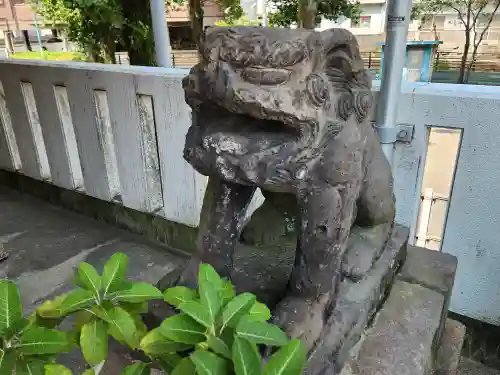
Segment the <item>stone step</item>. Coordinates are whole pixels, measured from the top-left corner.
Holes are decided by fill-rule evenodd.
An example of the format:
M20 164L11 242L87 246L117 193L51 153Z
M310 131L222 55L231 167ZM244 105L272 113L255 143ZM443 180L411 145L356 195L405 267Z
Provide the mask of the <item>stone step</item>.
M340 374L344 375L427 375L434 372L434 360L441 342L441 337L447 337L448 332L443 336L447 310L457 264L456 258L447 254L409 246L407 260L399 273L386 301L374 320L372 326L366 331L364 336L352 351L352 357L346 364Z
M447 319L436 357L434 367L434 375L456 375L461 356L461 352L464 342L466 331L465 325L455 320Z

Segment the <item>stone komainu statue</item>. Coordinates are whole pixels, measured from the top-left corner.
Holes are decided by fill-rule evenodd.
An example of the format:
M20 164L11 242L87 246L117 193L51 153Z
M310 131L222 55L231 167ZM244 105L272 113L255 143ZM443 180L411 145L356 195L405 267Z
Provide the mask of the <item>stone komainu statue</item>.
M252 28L209 28L205 34L202 61L193 68L183 83L187 103L192 109L193 123L187 134L184 157L196 170L209 178L201 219L197 252L175 282L188 285L195 284L199 262L211 263L222 276L232 277L234 248L242 233L246 210L256 188L260 188L267 201L275 202L295 218L297 235L295 261L288 285L274 311L276 321L284 327L289 335L300 338L311 348L323 329L325 319L335 306L340 284L344 277L357 281L368 271L381 252L393 229L395 207L390 166L383 153L378 139L367 117L372 104L371 79L364 68L355 37L344 29L333 29L322 32L303 30Z

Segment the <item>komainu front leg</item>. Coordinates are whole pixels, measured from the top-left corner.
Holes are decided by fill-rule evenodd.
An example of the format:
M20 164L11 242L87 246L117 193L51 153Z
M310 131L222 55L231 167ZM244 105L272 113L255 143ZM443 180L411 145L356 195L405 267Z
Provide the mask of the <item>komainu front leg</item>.
M299 202L300 208L301 223L294 269L290 281L288 295L278 306L275 313L277 323L282 326L291 337L300 338L309 349L319 337L324 325L325 319L333 307L342 275L341 271L343 255L355 211L356 188L329 187L323 190L311 192L301 197Z
M256 188L233 183L226 182L216 177L210 177L206 188L199 226L196 251L185 268L176 275L172 274L169 281L165 280L160 285L164 288L174 285L182 285L196 288L199 263L207 263L212 265L221 276L229 278L233 267L233 256L235 245L239 238L245 214Z

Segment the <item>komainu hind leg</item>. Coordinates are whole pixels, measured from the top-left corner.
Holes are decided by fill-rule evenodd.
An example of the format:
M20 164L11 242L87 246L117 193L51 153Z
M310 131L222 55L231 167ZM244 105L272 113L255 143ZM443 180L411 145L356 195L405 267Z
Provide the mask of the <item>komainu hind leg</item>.
M342 268L344 275L354 281L361 279L370 269L383 250L392 232L395 215L395 200L394 196L391 169L381 149L374 147L373 155L370 160L357 203L357 213L354 227L352 227L344 257ZM379 142L375 138L374 142Z

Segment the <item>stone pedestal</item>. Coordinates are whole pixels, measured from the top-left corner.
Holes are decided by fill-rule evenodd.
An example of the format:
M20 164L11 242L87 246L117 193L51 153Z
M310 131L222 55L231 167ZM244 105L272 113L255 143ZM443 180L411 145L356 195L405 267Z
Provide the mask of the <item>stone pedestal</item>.
M447 254L410 246L408 246L407 259L397 276L387 299L377 313L371 325L366 329L362 338L350 351L350 357L346 362L340 374L344 375L400 375L455 374L457 364L465 330L460 324L446 319L457 263L456 258Z

